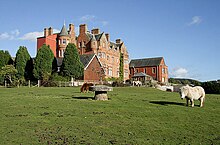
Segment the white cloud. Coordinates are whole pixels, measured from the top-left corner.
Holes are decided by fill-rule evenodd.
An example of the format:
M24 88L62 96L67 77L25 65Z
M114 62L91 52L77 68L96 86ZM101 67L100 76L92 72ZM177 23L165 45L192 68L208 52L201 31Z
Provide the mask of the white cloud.
M20 34L19 30L17 29L12 31L11 30L11 34L17 36Z
M179 78L184 78L189 77L189 74L187 73L189 73L187 69L185 68L179 67L175 67L177 68L173 68L170 74L172 76L170 77Z
M199 16L196 16L192 17L192 19L190 23L188 23L188 26L195 25L197 25L201 23L202 22L202 18Z
M107 21L103 21L101 22L103 26L109 25L108 24L108 22Z
M0 33L0 40L12 40L16 38L20 33L18 29L14 29L16 30L11 30L13 31L9 32Z
M23 35L23 36L18 39L23 40L27 40L32 41L36 41L38 37L42 37L43 36L43 32L30 32Z
M101 26L99 25L104 26L108 25L108 21L102 20L97 17L98 16L92 15L85 15L83 16L79 19L79 20L84 23L92 23L92 25L98 25Z
M17 38L21 40L36 41L38 37L43 37L44 36L44 32L43 31L41 32L36 31L34 32L30 32L23 35L23 36L19 38ZM61 30L55 29L53 29L53 33L59 33L60 31Z
M87 22L93 21L96 17L93 15L85 15L81 17L80 20L80 21Z

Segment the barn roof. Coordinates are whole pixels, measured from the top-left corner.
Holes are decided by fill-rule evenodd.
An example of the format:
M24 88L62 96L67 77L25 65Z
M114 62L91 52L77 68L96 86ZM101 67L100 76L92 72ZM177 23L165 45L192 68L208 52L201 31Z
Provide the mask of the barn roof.
M83 54L85 55L80 55L80 60L84 66L85 67L88 65L94 56L96 54Z
M88 65L91 61L93 58L94 56L95 58L95 54L86 54L78 56L80 57L80 61L81 61L84 67L84 68L88 66ZM57 65L60 66L62 65L63 59L64 58L56 58L57 60Z
M164 57L156 57L154 58L150 58L138 59L134 59L130 61L129 67L138 67L153 66L159 66L163 58Z

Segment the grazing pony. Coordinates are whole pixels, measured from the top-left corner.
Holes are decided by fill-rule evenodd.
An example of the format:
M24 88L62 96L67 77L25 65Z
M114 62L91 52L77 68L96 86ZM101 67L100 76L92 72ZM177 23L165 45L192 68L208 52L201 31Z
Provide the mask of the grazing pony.
M203 88L199 86L191 87L187 85L180 88L180 95L181 99L187 98L186 99L187 107L188 105L188 104L189 99L193 108L194 106L194 100L200 100L200 107L203 107L205 98L205 92Z
M89 87L95 85L92 83L84 83L80 89L80 91L84 93L84 92L88 92L89 91Z

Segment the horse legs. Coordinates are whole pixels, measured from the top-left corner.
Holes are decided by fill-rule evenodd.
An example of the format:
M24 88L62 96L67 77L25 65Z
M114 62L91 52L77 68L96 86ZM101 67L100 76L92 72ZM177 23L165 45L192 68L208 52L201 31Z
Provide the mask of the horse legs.
M186 106L190 105L189 104L189 100L190 99L186 98Z
M192 99L190 100L191 102L192 107L194 107L194 100Z
M204 105L204 98L202 98L204 97L200 98L200 107L203 107Z

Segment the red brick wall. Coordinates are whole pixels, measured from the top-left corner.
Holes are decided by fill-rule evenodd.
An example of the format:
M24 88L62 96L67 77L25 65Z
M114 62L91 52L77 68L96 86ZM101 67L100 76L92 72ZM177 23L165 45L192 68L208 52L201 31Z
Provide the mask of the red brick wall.
M100 79L102 75L101 73L102 71L100 63L99 63L97 58L95 56L94 58L87 68L88 69L84 70L84 81L100 81ZM97 73L98 72L100 73Z
M42 37L37 39L37 50L44 44L49 45L51 50L52 50L53 53L56 58L57 41L56 43L57 35L58 34L52 34L54 35L50 35L46 37Z
M148 75L152 76L154 80L156 80L160 82L168 82L168 68L165 63L164 60L165 59L162 59L160 65L158 66L141 67L132 68L134 67L129 68L130 70L130 79L133 75L134 76L135 73L143 72L147 74ZM153 69L154 67L156 71L154 74ZM164 68L164 72L163 70Z

